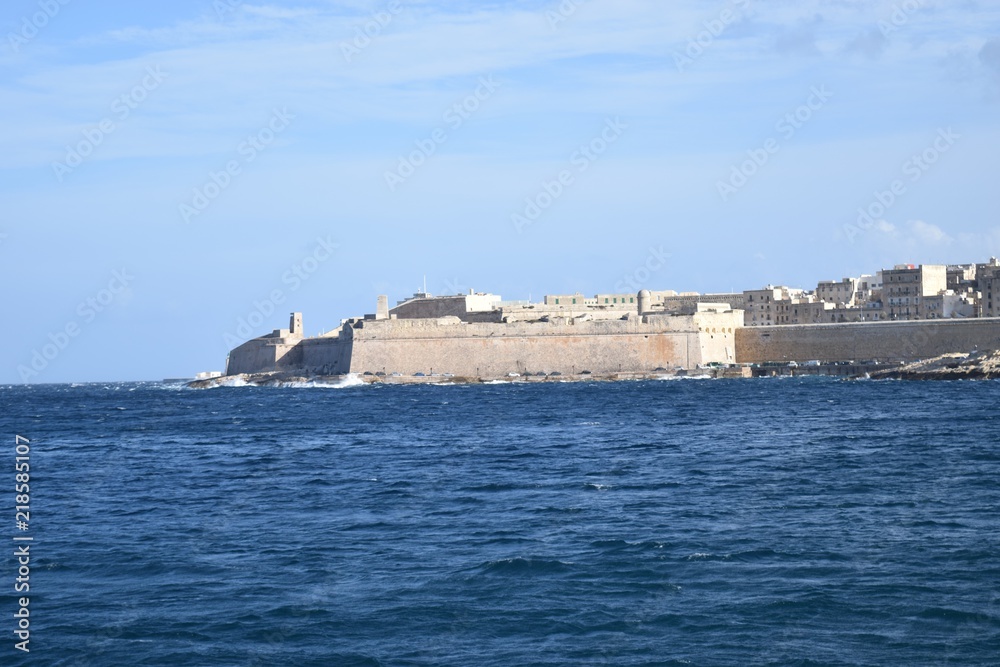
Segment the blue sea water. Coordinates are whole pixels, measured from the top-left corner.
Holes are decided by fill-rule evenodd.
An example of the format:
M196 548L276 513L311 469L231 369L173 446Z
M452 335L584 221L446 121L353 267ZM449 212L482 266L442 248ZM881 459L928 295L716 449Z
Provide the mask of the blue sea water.
M1 387L0 487L6 488L0 658L1 665L282 665L387 666L598 665L1000 665L1000 382L852 382L806 378L561 384L178 389L152 383ZM15 433L30 439L31 491L30 655L14 650L16 558L13 491Z

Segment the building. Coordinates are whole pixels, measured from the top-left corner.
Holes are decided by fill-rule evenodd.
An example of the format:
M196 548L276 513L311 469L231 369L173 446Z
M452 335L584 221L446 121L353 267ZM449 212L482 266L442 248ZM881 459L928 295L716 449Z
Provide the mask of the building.
M887 319L898 320L925 319L926 312L923 303L925 297L937 295L947 290L947 267L943 265L898 265L890 270L883 270L883 301Z
M744 322L746 326L769 326L777 323L777 302L788 301L793 298L798 298L803 294L803 290L779 286L768 285L767 287L757 290L748 290L744 292Z
M977 305L974 293L964 293L958 294L949 289L937 295L924 297L922 303L923 315L921 319L964 318L977 316Z
M947 289L958 293L975 291L976 284L977 264L968 264L966 265L949 265L947 268Z
M743 310L745 298L743 293L725 293L703 294L696 292L651 291L654 309L661 309L666 313L689 314L696 311L698 303L717 303L728 304L731 308Z
M451 296L435 297L425 292L417 292L411 298L401 301L387 313L389 319L415 319L451 316L457 317L463 321L499 319L497 314L501 296L487 293L477 293L470 289L468 294Z
M976 280L979 297L978 317L1000 317L1000 260L994 257L986 264L979 264L976 268Z
M856 305L859 287L860 279L847 277L839 281L823 281L819 282L815 293L818 300L833 304L839 307L850 307Z

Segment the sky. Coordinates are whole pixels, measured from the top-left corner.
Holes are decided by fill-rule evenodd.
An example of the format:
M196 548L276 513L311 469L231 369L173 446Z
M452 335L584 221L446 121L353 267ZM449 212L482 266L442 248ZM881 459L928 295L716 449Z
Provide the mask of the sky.
M995 159L1000 145L1000 2L949 0L495 0L365 0L256 3L237 0L180 0L170 3L64 0L8 0L0 11L0 260L5 341L0 383L155 380L223 369L229 348L287 324L289 312L302 311L308 336L337 327L342 319L373 312L378 294L400 301L425 285L432 294L489 291L513 300L579 292L587 295L639 289L715 292L782 284L802 288L899 264L983 262L1000 253L1000 196Z

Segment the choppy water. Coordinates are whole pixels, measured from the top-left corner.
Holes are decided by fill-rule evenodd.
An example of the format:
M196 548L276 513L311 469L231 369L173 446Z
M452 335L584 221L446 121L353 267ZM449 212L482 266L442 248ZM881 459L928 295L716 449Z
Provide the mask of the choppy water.
M2 437L0 486L8 489L2 539L14 545L13 466L15 433L31 438L31 654L13 650L16 562L4 548L0 665L987 665L1000 663L1000 383L870 383L785 379L526 385L174 390L154 384L0 387Z

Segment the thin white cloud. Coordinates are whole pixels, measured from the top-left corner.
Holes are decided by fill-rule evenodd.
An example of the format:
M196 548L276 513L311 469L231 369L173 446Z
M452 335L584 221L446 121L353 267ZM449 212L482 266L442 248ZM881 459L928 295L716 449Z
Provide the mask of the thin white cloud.
M891 223L883 219L881 219L875 222L873 229L881 233L892 236L895 236L897 231L895 226Z
M295 9L270 5L251 5L245 4L240 6L241 10L249 14L265 18L274 19L287 19L310 18L317 16L320 13L314 9Z
M911 234L920 242L926 245L933 246L947 246L951 244L954 239L936 225L920 220L910 220L908 226Z

